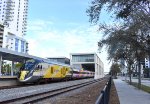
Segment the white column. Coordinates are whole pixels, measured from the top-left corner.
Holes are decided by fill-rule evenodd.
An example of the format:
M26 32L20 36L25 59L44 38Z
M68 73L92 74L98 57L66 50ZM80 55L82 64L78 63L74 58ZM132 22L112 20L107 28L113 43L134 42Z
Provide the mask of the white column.
M14 62L12 60L11 71L11 76L13 76L14 66Z
M97 79L97 74L98 72L96 62L95 65L95 74L94 79Z
M102 73L100 65L99 64L100 75L100 79L102 77Z
M97 64L98 74L98 78L100 78L100 72L98 62Z
M23 62L24 64L26 61L26 59L24 59Z
M2 55L0 53L0 77L2 74L1 75L2 66Z

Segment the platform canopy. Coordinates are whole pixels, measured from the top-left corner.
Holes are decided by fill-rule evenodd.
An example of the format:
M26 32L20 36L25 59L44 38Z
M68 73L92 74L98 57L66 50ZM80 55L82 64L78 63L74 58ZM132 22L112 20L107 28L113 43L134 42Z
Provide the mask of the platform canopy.
M0 48L0 55L2 56L2 60L7 60L17 62L24 62L25 60L32 59L44 59L42 58L30 55L26 53L22 53L10 50L9 50L5 48Z

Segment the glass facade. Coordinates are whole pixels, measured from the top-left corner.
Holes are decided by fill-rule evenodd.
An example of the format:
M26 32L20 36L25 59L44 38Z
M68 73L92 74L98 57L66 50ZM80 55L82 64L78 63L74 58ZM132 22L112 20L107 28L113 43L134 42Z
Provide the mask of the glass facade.
M24 45L25 42L23 41L21 41L21 52L24 52L25 49L23 48L25 48Z
M15 51L18 51L18 47L19 39L16 38L15 41Z
M94 62L94 54L90 54L88 55L72 55L72 62Z

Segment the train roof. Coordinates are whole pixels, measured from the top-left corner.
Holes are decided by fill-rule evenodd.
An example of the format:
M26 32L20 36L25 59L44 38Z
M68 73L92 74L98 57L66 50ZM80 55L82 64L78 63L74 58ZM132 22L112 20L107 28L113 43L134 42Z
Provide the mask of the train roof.
M71 67L70 65L65 64L58 62L51 61L48 59L36 59L34 60L38 60L38 61L47 63L52 64L64 66Z

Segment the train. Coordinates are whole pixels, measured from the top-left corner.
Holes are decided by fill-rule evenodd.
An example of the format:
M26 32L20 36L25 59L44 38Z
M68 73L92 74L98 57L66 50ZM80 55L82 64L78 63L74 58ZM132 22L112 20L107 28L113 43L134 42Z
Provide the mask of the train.
M63 80L76 79L87 78L94 77L94 75L95 73L91 71L80 69L79 69L72 67L69 65L59 63L50 61L45 59L46 60L34 59L30 59L28 60L23 64L18 73L17 77L19 81L19 82L26 83L34 83L46 80L46 81L57 80Z

